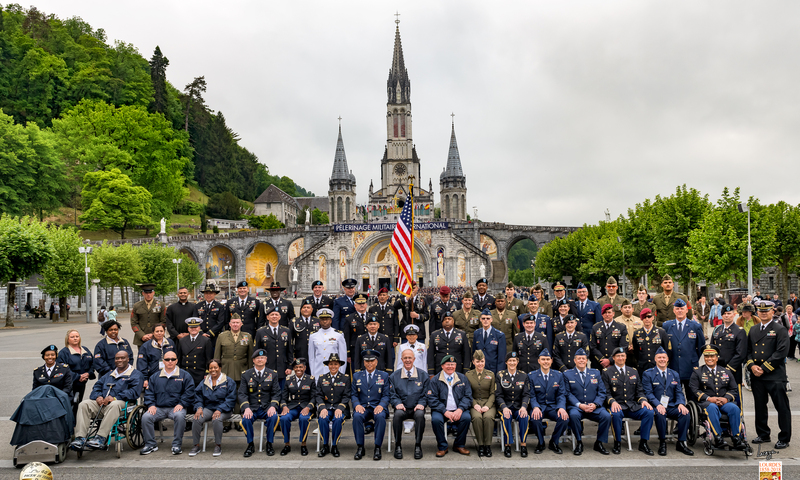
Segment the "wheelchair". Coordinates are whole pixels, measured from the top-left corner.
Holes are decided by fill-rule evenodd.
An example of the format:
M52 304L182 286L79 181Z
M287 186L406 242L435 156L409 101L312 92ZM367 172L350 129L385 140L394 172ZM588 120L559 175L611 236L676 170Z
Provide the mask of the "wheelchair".
M690 422L687 434L687 442L689 446L694 446L698 440L702 441L704 454L708 456L713 455L716 450L729 451L742 451L746 459L753 454L753 448L747 441L744 419L742 418L739 430L741 439L743 443L743 448L737 450L729 443L720 448L714 447L714 442L711 425L705 413L698 403L692 399L687 402L690 418ZM732 436L728 416L724 412L720 412L721 416L720 421L720 426L723 431L719 434L725 439L731 440ZM699 432L702 425L703 433Z
M115 450L117 458L120 458L123 447L122 440L125 440L129 447L134 450L141 449L144 445L144 441L142 427L142 417L146 410L144 405L134 402L126 402L124 407L120 412L119 416L112 427L111 431L106 440L106 446L101 450L108 450L113 439L115 443ZM100 426L101 418L97 415L91 422L86 437L87 440L97 435ZM86 440L79 448L75 449L78 458L82 457L84 451L91 451L92 449L85 446Z

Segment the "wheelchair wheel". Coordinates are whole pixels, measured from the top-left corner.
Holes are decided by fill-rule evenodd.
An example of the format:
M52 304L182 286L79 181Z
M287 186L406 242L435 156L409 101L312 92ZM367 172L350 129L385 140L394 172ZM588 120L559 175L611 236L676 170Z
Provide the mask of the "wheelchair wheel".
M703 451L705 455L709 456L713 455L714 451L709 442L708 442L703 441Z
M123 442L118 441L117 440L115 449L117 458L121 458L121 453L123 448L122 443Z
M744 451L746 458L753 455L753 450L752 446L748 444L744 450Z
M58 444L57 454L55 460L55 464L59 464L64 462L66 458L68 450L68 444L65 442Z
M142 417L145 411L145 407L139 404L129 416L126 427L126 437L128 445L134 450L142 448L144 445L142 426Z
M689 427L687 431L687 442L690 447L695 445L699 435L700 421L699 408L695 402L688 403L688 407L690 418L690 422Z

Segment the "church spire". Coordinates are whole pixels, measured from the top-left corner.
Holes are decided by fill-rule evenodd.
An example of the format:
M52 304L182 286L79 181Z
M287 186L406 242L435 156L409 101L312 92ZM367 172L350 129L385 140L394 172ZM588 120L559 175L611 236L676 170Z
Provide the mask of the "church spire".
M332 183L335 180L342 180L355 182L355 178L350 171L348 167L342 135L341 124L341 117L338 118L340 122L333 169L331 178L330 179Z
M396 26L392 65L390 69L387 84L388 103L399 104L406 104L410 103L410 82L404 62L401 40L399 29L399 17L395 20Z
M451 177L462 177L464 176L462 167L454 128L454 118L451 122L451 136L448 157L446 168L441 176L442 178ZM451 119L455 115L451 114Z

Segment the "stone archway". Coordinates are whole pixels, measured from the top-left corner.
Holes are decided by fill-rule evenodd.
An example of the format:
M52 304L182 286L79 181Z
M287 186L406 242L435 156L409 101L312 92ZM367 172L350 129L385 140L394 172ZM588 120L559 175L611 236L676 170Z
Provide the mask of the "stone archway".
M379 279L390 279L390 284L393 290L396 284L396 259L389 249L389 244L391 240L391 234L372 233L356 247L352 256L353 268L357 268L362 278L363 266L367 266L370 278L370 283L374 288L379 286ZM431 271L431 255L428 249L419 239L415 237L414 246L414 254L413 265L421 267L421 271L415 271L412 278L417 281L427 272Z
M244 276L250 287L251 292L258 293L263 291L270 286L273 281L280 282L282 286L287 286L284 279L283 283L278 276L278 272L280 264L277 249L269 243L261 241L257 241L252 243L245 251L245 271Z
M228 245L219 243L211 246L207 251L205 256L204 271L206 283L213 282L217 284L220 289L226 291L230 288L231 292L235 287L236 281L237 259L234 249Z

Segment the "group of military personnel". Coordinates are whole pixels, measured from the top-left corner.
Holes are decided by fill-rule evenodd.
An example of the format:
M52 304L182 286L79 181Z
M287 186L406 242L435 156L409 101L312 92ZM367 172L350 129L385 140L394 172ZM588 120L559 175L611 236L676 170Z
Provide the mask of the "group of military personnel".
M776 448L787 448L792 433L784 361L788 347L787 330L774 320L771 301L756 304L762 323L747 334L734 323L736 313L730 305L723 306L723 324L715 329L707 346L702 326L692 319L687 297L674 291L671 277L663 277L663 291L649 301L646 289L640 287L635 303L616 294L615 278L608 279L605 295L596 302L588 300L588 288L579 283L575 300L566 298L566 288L558 282L554 287L555 299L549 303L538 285L526 302L516 297L513 283L497 298L487 292L488 279L480 279L458 302L447 287L440 287L439 298L429 304L413 282L411 295L392 302L385 287L370 308L367 295L357 293L354 278L341 282L344 294L335 299L324 295L324 285L317 281L296 315L292 303L280 297L283 288L273 283L264 302L250 296L247 281L237 284L237 297L221 305L214 285L204 287L204 303L188 302L188 289L179 290L179 301L166 308L153 296L153 284L142 285L143 297L131 310L131 324L139 351L140 376L146 405L144 455L158 449L150 439L154 422L170 416L176 423L173 453L180 454L183 422L176 406L199 409L195 418L216 421L215 428L236 409L248 441L245 457L253 455L253 421L261 419L267 423L267 455L272 455L275 428L279 423L286 439L281 455L290 453L289 433L293 419L300 422L301 455L309 454L305 445L310 418L316 414L324 444L318 454L339 456L338 445L344 419L352 417L358 460L365 455L364 434L375 430L375 460L379 459L390 403L394 411L395 458L402 458L402 431L415 428L415 458L423 457L420 445L425 423L424 412L429 408L440 457L449 451L444 425L455 435L453 450L468 456L464 438L471 422L477 432L487 413L501 415L505 456L511 456L512 421L518 421L522 457L527 455L526 439L529 429L537 434L536 454L544 451L545 420L556 423L548 448L560 454L559 438L568 428L577 441L573 454L582 455L583 419L599 423L594 450L607 455L608 427L613 429L612 453L620 454L622 423L625 417L641 421L639 451L653 456L648 442L653 422L657 427L660 455L666 455L666 419L677 420L677 451L693 455L685 443L688 420L687 399L698 403L712 425L714 446L723 447L719 414L728 415L733 448L744 448L745 440L739 436L742 370L751 372L756 414L756 443L771 442L766 403L771 398L778 412L780 431ZM129 344L118 337L119 323L107 322L107 335L95 348L95 364L102 377L89 398L101 407L112 404L114 395L101 395L110 375L116 380L137 375L120 357L134 358ZM45 371L35 372L33 384L58 383L49 359L44 351ZM229 379L234 383L228 402L211 394ZM204 419L202 395L207 394L217 411ZM492 456L490 442L479 441L479 455ZM182 388L167 387L180 378Z

